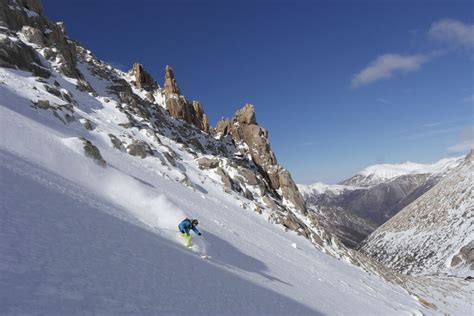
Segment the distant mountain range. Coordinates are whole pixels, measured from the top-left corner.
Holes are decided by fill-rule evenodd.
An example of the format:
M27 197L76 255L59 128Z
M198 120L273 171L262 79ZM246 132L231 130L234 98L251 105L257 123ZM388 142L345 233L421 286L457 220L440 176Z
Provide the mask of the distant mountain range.
M338 236L346 246L355 247L379 226L384 223L406 206L415 200L435 185L447 174L463 162L463 157L447 158L431 164L423 164L408 162L397 164L384 164L367 167L352 177L336 185L329 185L321 183L316 183L312 185L298 185L307 203L307 207L321 217L321 222Z
M361 251L375 258L381 263L402 273L419 274L437 274L442 273L465 277L472 275L474 268L474 151L471 152L462 163L432 188L402 210L379 228L364 241Z

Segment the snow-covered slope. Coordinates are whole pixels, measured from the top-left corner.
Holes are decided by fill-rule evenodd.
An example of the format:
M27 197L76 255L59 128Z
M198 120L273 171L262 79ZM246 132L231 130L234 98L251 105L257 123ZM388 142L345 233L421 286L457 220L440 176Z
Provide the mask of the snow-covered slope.
M107 168L102 167L83 155L81 143L71 136L79 131L80 124L65 125L54 117L32 109L20 89L17 95L1 86L2 104L0 111L0 123L4 131L0 143L2 200L0 221L1 279L1 314L42 313L160 313L181 314L188 313L187 305L193 306L195 314L296 314L300 315L361 313L394 315L409 314L427 310L401 288L316 250L309 241L267 221L265 217L243 206L241 199L224 192L219 184L203 177L198 191L160 174L155 159L141 159L113 149L102 148L102 156L107 162ZM183 248L178 241L175 225L186 215L200 218L203 234L203 239L196 239L196 253ZM191 179L200 175L190 162L185 166ZM95 118L98 128L119 129ZM212 256L209 260L202 260L198 254Z
M326 184L321 182L317 182L309 185L298 184L298 187L301 193L306 196L312 195L331 194L336 196L344 193L347 191L351 191L361 189L361 187L355 187L346 185L332 184Z
M294 234L285 233L277 226L268 223L255 213L243 210L231 199L214 200L180 186L152 187L124 175L112 182L100 180L97 176L112 176L84 160L82 180L98 181L106 191L117 184L133 190L135 194L127 196L127 201L117 201L98 195L88 187L81 186L2 149L0 156L1 191L0 248L2 257L0 284L0 314L44 313L49 314L119 313L138 314L188 314L191 305L195 315L238 314L306 315L360 313L409 314L421 309L413 298L401 289L315 250L310 243ZM166 205L145 193L163 194L167 196L168 206L191 210L187 214L201 218L205 241L198 242L212 258L205 260L174 242L174 234L162 228L152 227L164 223L148 221L148 216L154 214L158 217L169 211L161 208ZM65 152L64 161L73 158L74 152ZM77 157L71 161L80 162L81 158ZM144 203L148 204L149 210L143 208Z
M275 163L266 165L270 179L256 167L275 160L270 150L260 163L251 153L249 143L236 141L233 135L219 135L207 129L201 105L187 102L183 95L167 94L166 88L178 92L174 75L167 69L164 89L160 88L140 67L134 67L134 73L124 73L99 60L89 51L67 38L63 24L51 23L44 16L38 0L8 0L0 3L0 122L2 132L0 143L0 314L189 314L188 306L193 306L196 315L234 314L257 315L265 314L330 315L350 314L393 315L435 313L433 308L423 304L421 298L434 302L437 287L431 282L423 288L401 287L397 276L359 253L347 249L318 222L318 218L299 204L299 197L289 174ZM199 219L203 237L195 237L195 247L191 250L184 248L177 234L177 223L187 216ZM259 139L252 139L264 149L269 149L267 132L256 124L251 106L226 127L236 133L241 122L248 122L248 131L258 130ZM452 313L467 311L471 306L462 297L440 302L440 310Z
M445 158L431 164L423 164L412 162L405 162L398 164L382 164L370 166L362 170L352 177L341 182L342 185L357 186L373 186L401 176L407 175L428 174L437 176L445 174L460 164L463 158L464 157L458 157L456 158Z
M403 273L422 274L433 274L444 273L462 276L474 276L474 163L474 154L472 151L462 164L435 186L401 211L390 220L375 231L364 243L362 251L372 256L382 263Z

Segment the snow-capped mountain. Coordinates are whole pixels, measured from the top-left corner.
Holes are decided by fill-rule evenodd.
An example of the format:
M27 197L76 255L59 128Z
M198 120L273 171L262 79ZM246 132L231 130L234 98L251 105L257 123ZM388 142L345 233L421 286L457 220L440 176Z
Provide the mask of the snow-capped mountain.
M427 192L406 207L395 216L369 236L361 249L364 253L369 254L384 264L403 273L420 274L434 274L443 273L465 277L470 276L474 278L474 149L465 159L461 165L456 168L446 177Z
M377 165L368 167L354 176L338 185L330 185L319 183L311 185L298 185L310 210L328 218L333 218L333 214L340 214L333 223L326 221L325 226L333 226L333 231L342 241L346 246L355 247L379 226L391 218L402 209L427 191L463 161L463 157L457 158L446 158L432 164L426 164L406 163L390 165Z
M463 158L464 157L459 157L455 158L445 158L431 164L423 164L411 162L405 162L397 164L382 164L370 166L362 170L352 177L341 182L342 185L365 187L372 186L383 183L401 176L411 175L428 174L436 176L442 176L460 164Z
M269 314L282 315L349 314L389 315L435 313L432 302L436 302L438 312L467 313L471 305L434 282L401 277L356 251L345 248L322 222L325 217L308 209L289 172L279 165L268 141L268 132L258 124L253 106L247 104L230 119L223 119L212 129L199 101L189 101L183 94L171 66L165 69L164 84L160 85L138 62L129 72L123 72L96 58L93 53L68 37L64 23L53 23L47 19L39 0L8 0L0 2L0 170L0 314L187 314L189 304L197 315L236 314L254 315ZM202 237L195 236L192 250L184 248L177 232L177 224L186 217L199 218ZM466 284L459 280L447 280L449 284L465 292Z

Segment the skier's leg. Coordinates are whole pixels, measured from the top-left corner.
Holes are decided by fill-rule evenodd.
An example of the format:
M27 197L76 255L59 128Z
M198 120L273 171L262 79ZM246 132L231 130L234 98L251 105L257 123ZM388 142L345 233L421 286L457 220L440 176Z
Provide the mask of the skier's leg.
M190 234L182 233L181 234L182 238L183 236L184 242L185 247L191 247L192 243L192 238Z

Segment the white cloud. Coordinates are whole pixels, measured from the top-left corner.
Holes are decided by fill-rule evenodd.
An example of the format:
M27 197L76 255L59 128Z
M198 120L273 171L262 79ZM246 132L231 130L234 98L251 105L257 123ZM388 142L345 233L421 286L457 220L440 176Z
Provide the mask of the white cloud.
M465 128L461 131L459 143L456 144L448 148L448 151L454 153L463 153L468 151L472 149L474 149L474 125L473 127L469 127Z
M356 88L384 79L392 77L395 73L415 71L419 69L421 65L429 60L428 56L421 54L411 55L405 56L397 54L385 54L378 57L357 74L353 77L351 84L352 88Z
M428 33L430 37L441 42L444 42L458 46L470 49L474 48L474 24L469 24L461 22L456 20L450 19L443 19L433 23Z

